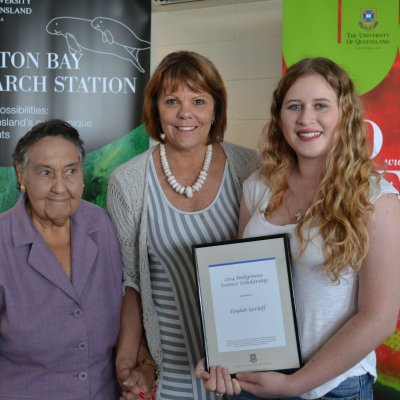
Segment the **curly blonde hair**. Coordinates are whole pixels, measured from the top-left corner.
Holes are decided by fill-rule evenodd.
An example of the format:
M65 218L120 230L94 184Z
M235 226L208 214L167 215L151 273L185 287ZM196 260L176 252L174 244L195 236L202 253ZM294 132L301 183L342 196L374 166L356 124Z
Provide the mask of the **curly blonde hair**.
M351 266L355 272L359 270L368 250L369 242L367 227L367 221L374 209L369 199L371 175L380 176L374 169L370 156L366 128L363 118L362 106L352 81L344 69L329 59L319 57L303 59L289 68L281 79L273 95L271 107L271 120L264 128L260 143L261 161L261 171L272 191L272 197L267 209L263 210L265 217L282 204L284 194L288 187L288 178L290 171L297 165L297 155L284 138L281 127L280 114L285 95L298 78L314 74L322 76L337 93L340 116L339 122L336 128L334 143L327 156L327 160L318 185L313 202L297 226L296 231L300 245L300 257L304 252L308 244L313 238L310 232L313 227L323 238L323 253L325 260L323 267L333 282L339 283L341 275Z

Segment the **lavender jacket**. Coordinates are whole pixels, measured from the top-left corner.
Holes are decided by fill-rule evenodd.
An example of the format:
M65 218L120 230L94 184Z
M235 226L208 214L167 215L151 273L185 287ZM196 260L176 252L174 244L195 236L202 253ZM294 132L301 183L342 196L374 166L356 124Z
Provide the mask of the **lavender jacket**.
M113 354L119 327L119 319L122 296L122 266L119 246L111 220L102 209L83 200L72 218L72 280L68 278L42 238L33 226L25 205L24 195L12 209L0 215L0 400L115 400L119 398L118 384L115 379Z

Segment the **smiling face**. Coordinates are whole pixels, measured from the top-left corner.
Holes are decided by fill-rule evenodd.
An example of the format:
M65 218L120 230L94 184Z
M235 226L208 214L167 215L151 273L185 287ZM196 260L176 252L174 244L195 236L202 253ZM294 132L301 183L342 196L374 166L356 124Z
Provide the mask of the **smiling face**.
M59 225L65 223L78 207L82 196L83 188L83 179L82 168L77 147L71 142L59 136L48 136L41 139L30 147L27 153L27 161L24 169L17 167L18 178L20 183L26 187L26 193L28 197L32 218L46 225L51 224Z
M165 142L180 150L192 150L207 143L212 122L214 118L214 101L211 94L203 92L195 92L184 85L180 85L174 90L166 89L159 97L157 102L162 130L166 137Z
M321 75L315 74L311 74L297 79L287 92L284 98L282 108L280 114L281 125L285 139L296 153L299 161L303 158L308 159L314 159L324 162L327 154L332 147L335 136L335 131L339 121L340 114L338 104L338 98L336 92Z

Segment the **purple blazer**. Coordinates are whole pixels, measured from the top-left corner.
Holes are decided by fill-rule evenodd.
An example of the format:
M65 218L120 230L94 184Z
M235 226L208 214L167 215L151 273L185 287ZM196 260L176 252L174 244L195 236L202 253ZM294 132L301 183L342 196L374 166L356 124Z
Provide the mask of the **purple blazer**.
M119 245L112 222L104 210L83 200L72 218L72 276L70 280L32 223L25 205L24 195L12 209L0 215L0 400L118 400L119 391L114 372L114 347L117 339L122 295L122 265Z

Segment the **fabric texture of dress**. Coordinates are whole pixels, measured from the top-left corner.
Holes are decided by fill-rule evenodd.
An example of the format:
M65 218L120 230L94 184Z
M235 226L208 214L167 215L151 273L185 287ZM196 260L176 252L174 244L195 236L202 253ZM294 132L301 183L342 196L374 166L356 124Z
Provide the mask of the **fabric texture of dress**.
M70 280L33 224L26 207L25 196L21 196L14 208L0 215L0 400L118 400L120 393L114 372L114 347L117 339L122 298L122 263L119 245L112 222L104 210L83 200L71 219L72 276Z

